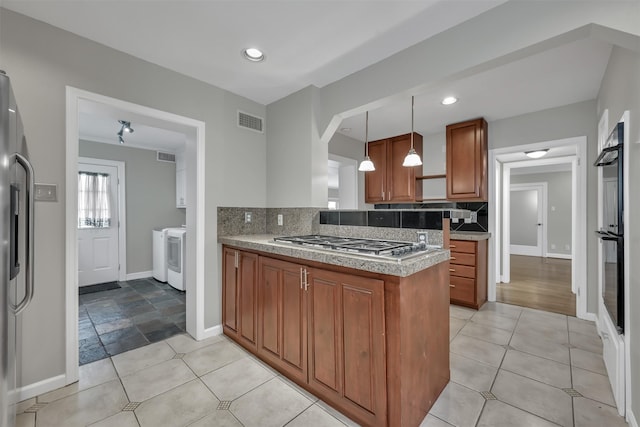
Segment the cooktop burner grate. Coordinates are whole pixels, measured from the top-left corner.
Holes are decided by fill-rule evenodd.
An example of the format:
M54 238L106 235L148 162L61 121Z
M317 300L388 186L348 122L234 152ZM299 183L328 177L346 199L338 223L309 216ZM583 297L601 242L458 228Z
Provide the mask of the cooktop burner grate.
M381 256L392 256L396 257L409 254L415 254L419 252L424 252L435 247L429 247L423 243L417 243L393 241L355 238L318 235L300 236L277 237L273 240L277 242L296 244L303 246L309 246L338 251Z

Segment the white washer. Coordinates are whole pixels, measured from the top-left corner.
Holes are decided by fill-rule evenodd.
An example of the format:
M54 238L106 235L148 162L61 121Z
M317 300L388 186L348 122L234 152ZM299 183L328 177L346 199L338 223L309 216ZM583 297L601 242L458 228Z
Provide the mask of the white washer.
M185 287L186 245L186 230L183 228L171 228L167 230L167 280L169 284L176 289L183 291L187 288Z
M155 279L162 282L167 282L167 228L153 228L153 269L152 274Z

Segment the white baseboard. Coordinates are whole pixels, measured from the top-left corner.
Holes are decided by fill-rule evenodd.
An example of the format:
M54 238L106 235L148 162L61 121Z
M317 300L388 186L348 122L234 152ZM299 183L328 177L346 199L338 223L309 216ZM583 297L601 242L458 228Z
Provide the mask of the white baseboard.
M216 336L220 335L224 332L223 331L222 325L217 325L212 327L204 329L203 335L201 339L202 340Z
M141 271L143 272L130 273L126 275L126 280L132 280L148 278L152 277L153 273L152 271Z
M632 410L629 409L627 412L627 420L629 424L630 427L640 427Z
M17 401L20 402L24 400L32 398L59 388L66 386L66 376L62 374L25 386L21 387L16 390L17 394Z
M531 256L540 257L541 255L540 250L535 247L529 246L520 245L516 245L512 244L510 247L510 254L515 255Z
M565 259L572 260L572 255L570 254L551 253L550 253L545 254L548 258L552 258Z
M581 319L595 322L597 321L597 317L595 313L586 312L582 318L581 316Z

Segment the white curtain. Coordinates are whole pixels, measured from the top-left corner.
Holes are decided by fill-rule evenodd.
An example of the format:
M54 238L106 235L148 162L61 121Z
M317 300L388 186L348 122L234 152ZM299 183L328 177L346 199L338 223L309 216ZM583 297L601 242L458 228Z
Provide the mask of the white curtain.
M110 177L108 174L84 172L79 172L78 177L78 228L105 228L111 225Z

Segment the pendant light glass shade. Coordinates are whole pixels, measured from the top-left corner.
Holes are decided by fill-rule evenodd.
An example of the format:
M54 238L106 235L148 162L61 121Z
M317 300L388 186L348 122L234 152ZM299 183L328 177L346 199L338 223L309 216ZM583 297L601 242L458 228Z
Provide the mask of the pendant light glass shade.
M375 167L368 154L368 110L366 113L365 136L365 145L366 153L365 158L360 164L358 170L364 172L375 171Z
M403 165L405 167L413 167L422 165L422 161L414 148L414 96L412 96L411 119L411 147L407 155L404 160Z

